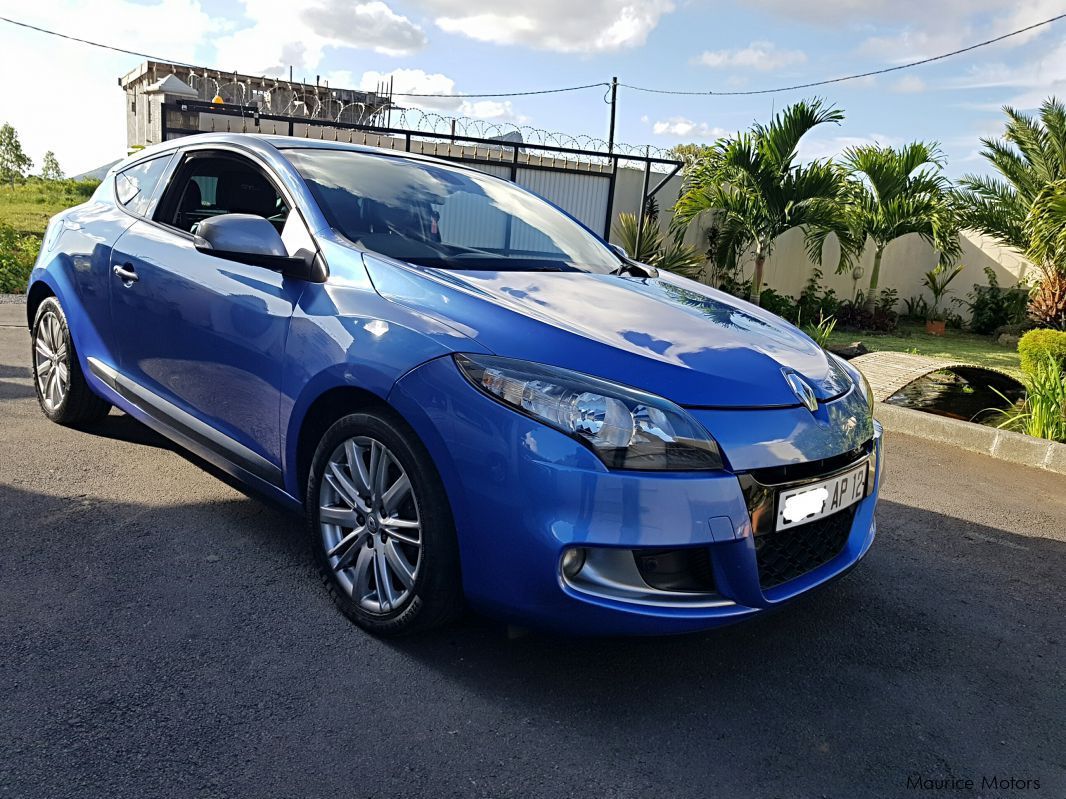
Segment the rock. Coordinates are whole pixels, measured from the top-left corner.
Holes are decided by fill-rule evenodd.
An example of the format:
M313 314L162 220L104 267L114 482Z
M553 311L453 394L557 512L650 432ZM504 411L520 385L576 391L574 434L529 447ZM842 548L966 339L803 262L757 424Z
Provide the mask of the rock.
M1021 336L1004 333L997 338L997 342L1001 345L1012 349L1016 349Z
M848 360L867 354L870 352L860 340L846 345L831 345L827 347L830 352Z

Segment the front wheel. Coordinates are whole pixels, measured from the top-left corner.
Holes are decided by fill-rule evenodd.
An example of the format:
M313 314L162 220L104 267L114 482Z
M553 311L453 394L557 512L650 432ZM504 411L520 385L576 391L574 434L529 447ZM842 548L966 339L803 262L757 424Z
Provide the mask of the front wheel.
M110 404L95 394L89 386L82 372L64 311L55 297L48 297L38 307L32 330L32 360L35 389L41 409L48 418L59 424L71 426L87 424L101 419L109 413Z
M324 583L341 612L364 629L379 635L400 635L441 625L458 615L462 604L457 543L450 508L440 478L423 446L402 422L387 414L371 412L348 415L332 425L319 443L310 472L306 503L311 543Z

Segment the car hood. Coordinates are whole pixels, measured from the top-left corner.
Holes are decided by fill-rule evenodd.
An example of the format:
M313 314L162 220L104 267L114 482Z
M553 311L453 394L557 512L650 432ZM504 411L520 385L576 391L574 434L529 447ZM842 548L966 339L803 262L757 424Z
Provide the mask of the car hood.
M850 389L850 378L810 338L783 320L755 306L701 284L662 271L656 279L569 272L500 272L438 270L398 264L364 255L375 288L388 299L415 306L453 326L496 354L568 368L650 391L685 406L716 408L795 406L801 403L783 374L793 370L807 382L820 400L828 400Z

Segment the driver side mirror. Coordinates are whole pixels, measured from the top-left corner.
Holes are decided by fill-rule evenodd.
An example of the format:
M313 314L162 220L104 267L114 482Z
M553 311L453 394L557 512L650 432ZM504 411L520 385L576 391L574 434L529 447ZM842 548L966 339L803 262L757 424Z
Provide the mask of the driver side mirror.
M625 260L632 260L631 257L625 249L625 248L620 245L612 243L609 243L609 247L620 257Z
M318 282L322 282L319 260L313 253L303 250L296 256L289 256L281 237L271 222L258 215L233 213L214 216L199 222L193 229L195 249L200 252L215 257L256 266L260 266L277 271L287 277Z

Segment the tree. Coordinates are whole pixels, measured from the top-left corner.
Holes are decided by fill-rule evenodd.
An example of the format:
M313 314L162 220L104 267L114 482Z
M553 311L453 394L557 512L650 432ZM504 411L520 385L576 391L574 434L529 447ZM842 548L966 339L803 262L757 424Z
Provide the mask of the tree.
M686 173L692 169L699 160L707 155L712 149L711 145L692 143L676 145L669 150L669 156L683 163L682 172Z
M869 240L874 247L874 257L866 300L867 309L872 312L876 302L883 254L889 243L902 236L914 233L939 250L948 261L954 260L960 253L958 235L949 201L949 184L940 174L944 159L935 145L915 141L898 149L869 145L850 148L843 155L850 177L850 192L846 212L853 239L864 247Z
M818 125L841 122L844 113L817 100L800 102L781 111L768 125L756 124L751 130L718 140L690 169L684 189L674 209L674 224L685 228L703 212L717 211L719 259L727 260L747 250L754 249L754 272L750 292L750 301L758 303L761 292L764 266L777 238L794 227L804 229L811 258L821 262L823 244L828 233L835 233L840 241L840 268L850 263L855 254L855 244L850 235L843 209L847 188L844 171L829 161L798 162L797 148L803 136Z
M1041 270L1041 278L1030 297L1029 314L1040 324L1066 328L1066 145L1066 106L1052 96L1042 104L1038 118L1020 112L1008 106L1003 109L1007 119L1002 139L984 138L982 155L1001 177L967 175L955 195L955 209L960 224L989 236L1024 253Z
M13 189L16 179L22 179L32 166L32 161L24 152L16 130L9 124L5 123L0 129L0 180L8 181Z
M64 175L56 157L53 151L49 150L43 155L40 177L45 180L62 180Z

